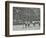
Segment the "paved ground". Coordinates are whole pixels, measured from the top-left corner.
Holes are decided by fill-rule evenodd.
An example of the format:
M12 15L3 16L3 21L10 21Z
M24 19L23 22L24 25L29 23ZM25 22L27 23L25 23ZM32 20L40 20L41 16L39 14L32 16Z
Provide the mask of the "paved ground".
M31 26L26 25L28 26L24 25L14 25L13 28L14 31L18 31L21 30L19 31L26 30L39 30L40 28L40 27L37 23L35 26L32 24L29 25Z

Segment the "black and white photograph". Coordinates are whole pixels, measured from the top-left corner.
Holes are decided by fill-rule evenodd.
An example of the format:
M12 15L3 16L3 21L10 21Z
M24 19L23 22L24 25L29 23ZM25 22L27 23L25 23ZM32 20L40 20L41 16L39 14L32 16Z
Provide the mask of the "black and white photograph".
M35 3L31 2L33 3L29 2L22 2L10 1L6 1L5 6L6 7L5 10L5 20L6 18L5 23L6 23L5 26L5 33L6 31L5 35L6 37L17 36L21 36L34 35L44 35L45 33L45 4L43 3Z
M19 31L26 30L40 30L40 8L32 8L20 7L13 7L13 31L17 31L21 30Z

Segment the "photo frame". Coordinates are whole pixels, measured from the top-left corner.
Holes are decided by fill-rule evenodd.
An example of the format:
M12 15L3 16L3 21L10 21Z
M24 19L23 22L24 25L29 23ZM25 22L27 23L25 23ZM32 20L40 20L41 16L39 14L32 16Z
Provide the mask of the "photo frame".
M12 1L6 1L5 4L5 36L7 37L18 36L22 36L35 35L44 35L45 33L45 4L44 3L40 3L30 2L26 2Z

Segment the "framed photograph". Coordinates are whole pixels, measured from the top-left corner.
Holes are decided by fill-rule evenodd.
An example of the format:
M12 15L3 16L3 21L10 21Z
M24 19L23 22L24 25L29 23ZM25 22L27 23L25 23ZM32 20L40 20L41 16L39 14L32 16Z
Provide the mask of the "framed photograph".
M35 35L44 35L45 33L45 4L43 3L38 3L28 2L24 2L10 1L6 1L5 4L5 36L7 37L18 36L22 36Z

